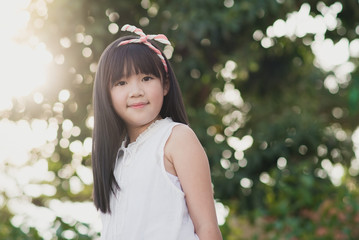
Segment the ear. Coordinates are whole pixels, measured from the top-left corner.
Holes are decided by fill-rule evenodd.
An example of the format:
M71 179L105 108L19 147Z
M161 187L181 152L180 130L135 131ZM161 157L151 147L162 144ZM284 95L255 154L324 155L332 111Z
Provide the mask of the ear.
M170 87L170 83L168 79L165 79L163 85L163 96L166 96L168 94Z

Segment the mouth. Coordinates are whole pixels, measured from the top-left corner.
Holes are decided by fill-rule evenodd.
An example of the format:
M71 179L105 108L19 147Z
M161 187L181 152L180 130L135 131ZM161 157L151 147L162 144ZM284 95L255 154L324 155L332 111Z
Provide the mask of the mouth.
M145 107L145 105L149 104L146 102L140 102L138 103L134 103L129 105L130 108L139 109Z

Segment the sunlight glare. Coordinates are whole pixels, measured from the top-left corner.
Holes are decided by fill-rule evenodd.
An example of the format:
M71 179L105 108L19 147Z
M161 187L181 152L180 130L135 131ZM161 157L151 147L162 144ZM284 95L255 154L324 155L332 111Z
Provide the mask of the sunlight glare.
M98 213L92 202L63 202L59 200L55 199L51 200L50 199L49 208L52 210L56 213L56 216L58 216L64 219L68 218L69 219L73 219L93 226L90 227L94 230L99 231L100 231L101 223L99 222ZM96 223L95 221L94 223L93 219L97 219Z
M260 36L258 29L254 35L254 39L258 41L260 40L263 47L268 48L273 46L274 42L273 38L280 38L285 36L293 40L298 37L302 38L309 34L314 34L314 40L311 44L312 51L315 56L315 60L314 64L318 67L326 71L334 71L343 64L347 63L350 56L358 56L359 48L358 41L354 40L349 44L348 39L342 38L336 44L330 39L326 39L325 35L327 31L332 31L341 27L341 22L337 19L337 15L341 12L343 8L341 2L337 2L327 7L323 2L317 4L317 9L322 13L315 16L311 16L311 6L307 3L302 4L299 10L288 14L287 20L280 19L276 20L273 25L268 27L266 31L266 36ZM344 73L347 75L353 70L349 70Z
M312 44L312 48L313 52L316 56L316 63L323 69L327 71L333 70L335 66L338 66L345 63L349 60L349 43L348 39L343 38L338 42L335 45L331 39L327 39L323 41L317 41Z
M326 171L329 176L332 183L336 186L340 186L342 182L342 179L344 175L344 168L342 164L338 163L333 164L329 159L325 159L321 161L321 165L324 170Z
M217 215L217 219L218 223L220 226L224 224L228 215L230 210L229 207L218 201L215 201L215 207Z
M12 106L12 99L29 95L32 91L41 86L46 82L46 71L47 65L51 62L52 58L51 54L47 50L45 44L40 42L30 44L31 37L28 43L20 43L15 39L19 38L22 39L27 34L26 29L30 16L26 9L30 2L29 0L15 1L8 1L0 2L0 31L2 32L2 36L0 40L0 50L2 54L0 56L0 70L2 74L0 81L1 86L0 91L0 111L5 110L11 110Z
M355 155L357 160L359 161L359 126L358 126L352 135L353 147Z
M234 150L239 151L244 151L248 149L252 146L253 142L253 140L252 136L248 135L247 135L240 139L236 137L231 137L227 138L227 142L229 146L233 148Z

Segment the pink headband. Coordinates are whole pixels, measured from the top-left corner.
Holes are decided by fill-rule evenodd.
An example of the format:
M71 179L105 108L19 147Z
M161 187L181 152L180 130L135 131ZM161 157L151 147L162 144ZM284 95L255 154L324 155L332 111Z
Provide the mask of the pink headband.
M144 34L142 30L132 25L126 24L121 29L121 31L126 31L133 32L141 37L138 39L132 39L124 41L123 41L117 45L119 46L126 45L126 44L133 43L142 43L146 45L151 49L158 55L162 62L164 66L166 73L168 73L168 68L165 59L159 50L150 43L147 39L152 40L152 39L157 41L166 45L171 45L166 36L162 34L152 35L148 35Z

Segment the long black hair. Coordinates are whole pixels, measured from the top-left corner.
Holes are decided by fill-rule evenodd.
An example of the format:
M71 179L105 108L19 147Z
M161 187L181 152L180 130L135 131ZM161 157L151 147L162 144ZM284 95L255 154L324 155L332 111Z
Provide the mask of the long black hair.
M169 90L164 99L160 114L162 118L171 117L173 121L188 124L188 121L184 106L180 89L172 68L164 54L162 52L168 67L168 73L166 73L162 62L157 54L146 45L139 43L134 43L118 46L119 43L128 39L139 38L136 36L126 36L116 40L109 45L102 54L99 62L94 84L93 95L94 121L92 155L92 162L94 181L94 190L93 194L95 207L104 213L111 212L110 205L110 194L115 192L119 187L116 181L113 173L116 161L116 155L119 148L126 135L126 129L123 121L115 111L111 101L110 90L114 83L123 77L127 77L136 73L151 74L162 79L163 84L169 84ZM150 42L157 48L154 42Z

